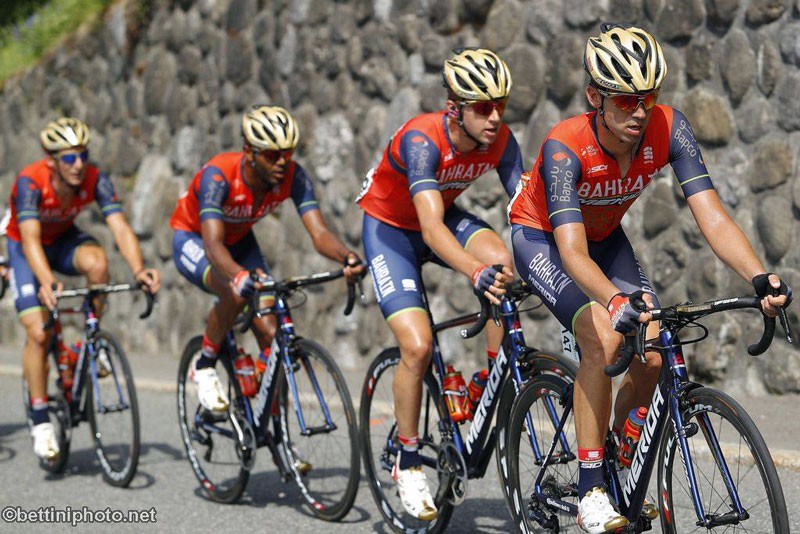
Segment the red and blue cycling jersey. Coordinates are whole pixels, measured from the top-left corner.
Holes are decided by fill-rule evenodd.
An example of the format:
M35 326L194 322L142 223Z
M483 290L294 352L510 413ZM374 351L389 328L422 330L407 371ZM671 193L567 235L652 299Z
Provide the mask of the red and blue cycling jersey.
M194 177L187 190L179 199L170 221L170 225L173 229L201 234L201 221L216 219L223 221L225 229L225 245L233 245L245 237L256 222L274 211L284 200L291 197L300 216L311 210L319 208L310 178L301 166L291 160L287 166L284 179L280 184L266 194L258 207L254 203L254 196L252 191L244 180L243 173L244 158L241 152L219 154L210 160Z
M583 222L588 241L601 241L609 236L619 225L626 211L664 166L671 165L685 197L714 188L689 122L681 112L668 106L658 105L654 109L626 176L621 175L616 159L599 144L597 132L597 112L591 112L568 119L558 124L549 132L529 177L523 176L509 206L509 222L549 232L560 225L575 222Z
M105 218L116 212L122 212L122 207L109 177L91 165L87 166L84 179L71 203L65 206L61 205L52 183L54 175L46 160L42 160L25 167L19 174L11 191L11 218L8 225L7 235L12 241L21 242L19 223L32 219L41 221L41 243L46 246L52 244L73 227L75 218L88 205L96 200Z
M412 197L421 191L436 190L441 192L445 210L452 206L456 198L480 176L496 168L508 196L513 194L522 172L522 163L519 145L506 124L501 125L496 139L491 145L482 145L467 153L459 153L454 147L449 135L446 111L419 115L405 123L390 140L377 167L369 171L357 201L361 208L372 217L395 227L415 231L421 230Z

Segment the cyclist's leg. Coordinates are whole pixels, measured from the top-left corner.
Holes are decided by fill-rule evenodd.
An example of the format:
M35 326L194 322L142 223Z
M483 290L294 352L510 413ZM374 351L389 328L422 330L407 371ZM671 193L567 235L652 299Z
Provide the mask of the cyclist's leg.
M362 236L366 258L380 308L398 342L401 354L401 361L396 372L393 385L394 403L398 434L403 449L398 456L393 476L398 484L403 504L409 514L424 520L433 520L438 516L421 465L421 459L418 452L418 430L422 392L422 382L430 362L432 342L432 334L421 292L420 259L425 249L420 233L395 228L365 214Z
M650 293L656 307L660 305L646 274L640 264L621 226L610 235L604 242L603 256L598 263L614 284L623 291L630 292L640 290ZM655 350L646 352L647 364L642 364L638 358L634 358L627 373L621 381L614 406L613 429L619 433L630 410L640 406L648 406L657 383L661 368L661 357ZM647 335L648 339L657 338L659 326L655 321L648 326Z
M451 208L448 213L447 222L449 227L452 219L460 221L455 227L454 234L465 249L483 263L490 265L504 265L513 271L513 263L511 255L500 237L484 222L473 215L462 212L461 216L450 217ZM503 328L490 321L486 326L487 352L490 358L497 355L503 337Z
M249 271L261 271L266 275L270 275L270 270L253 233L249 232L237 245L234 251L234 260ZM269 356L269 349L276 330L276 321L274 313L260 318L256 318L253 322L253 332L265 359ZM260 307L265 308L273 305L275 301L274 295L266 294L260 296Z
M51 264L56 271L73 276L78 275L85 276L89 285L104 284L109 282L108 260L104 250L96 239L74 226L69 229L52 245L53 249L51 253ZM105 301L105 297L99 296L93 301L98 315L102 314Z
M52 330L43 330L42 325L46 322L48 315L46 310L41 304L37 296L39 285L24 256L21 243L8 240L8 246L11 286L19 319L26 332L26 338L22 353L23 375L27 383L31 404L30 416L34 429L34 452L42 458L51 459L58 455L59 451L54 429L49 419L48 408L47 380L48 374L47 350L52 340Z

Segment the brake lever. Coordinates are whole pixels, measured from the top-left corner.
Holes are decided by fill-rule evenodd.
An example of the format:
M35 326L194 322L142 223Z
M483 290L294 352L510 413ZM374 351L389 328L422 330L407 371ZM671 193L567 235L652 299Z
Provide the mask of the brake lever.
M785 334L788 343L793 344L793 338L792 338L788 320L785 309L784 307L779 307L779 316L780 322Z

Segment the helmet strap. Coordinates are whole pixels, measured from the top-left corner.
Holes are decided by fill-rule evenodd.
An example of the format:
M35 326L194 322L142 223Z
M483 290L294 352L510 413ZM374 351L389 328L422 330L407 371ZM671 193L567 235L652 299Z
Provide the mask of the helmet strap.
M483 143L470 133L467 129L464 123L463 118L463 109L466 103L462 102L458 102L458 109L457 124L459 127L465 134L468 138L477 144L476 148L481 147Z
M604 117L605 109L604 111L605 98L602 94L598 93L601 99L601 104L598 110L598 114L600 118L601 125L606 128L611 135L616 139L621 142L623 140L616 136L612 130L608 126Z

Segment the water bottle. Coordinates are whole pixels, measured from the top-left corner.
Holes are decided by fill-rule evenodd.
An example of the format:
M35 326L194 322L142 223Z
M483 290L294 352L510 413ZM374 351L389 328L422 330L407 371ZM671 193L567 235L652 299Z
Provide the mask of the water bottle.
M473 414L476 412L477 406L487 382L488 376L488 370L482 369L473 374L472 379L467 388L471 411Z
M271 348L267 347L260 353L258 359L255 363L256 376L260 379L260 378L266 370L268 365L268 360L271 352Z
M451 364L446 367L446 374L444 378L444 383L445 399L453 421L457 423L462 423L470 418L469 401L465 382L460 372L455 370Z
M78 358L78 353L80 349L80 345L76 343L77 351L72 348L68 347L59 340L58 370L62 385L66 393L67 400L71 401L72 394L71 390L74 382L74 371Z
M243 395L247 397L252 397L256 395L258 387L255 375L255 368L251 356L240 348L234 362L235 372Z
M640 438L642 428L645 422L648 410L646 407L640 407L631 410L625 422L620 435L620 442L618 450L618 460L620 465L625 468L630 468L633 457Z

